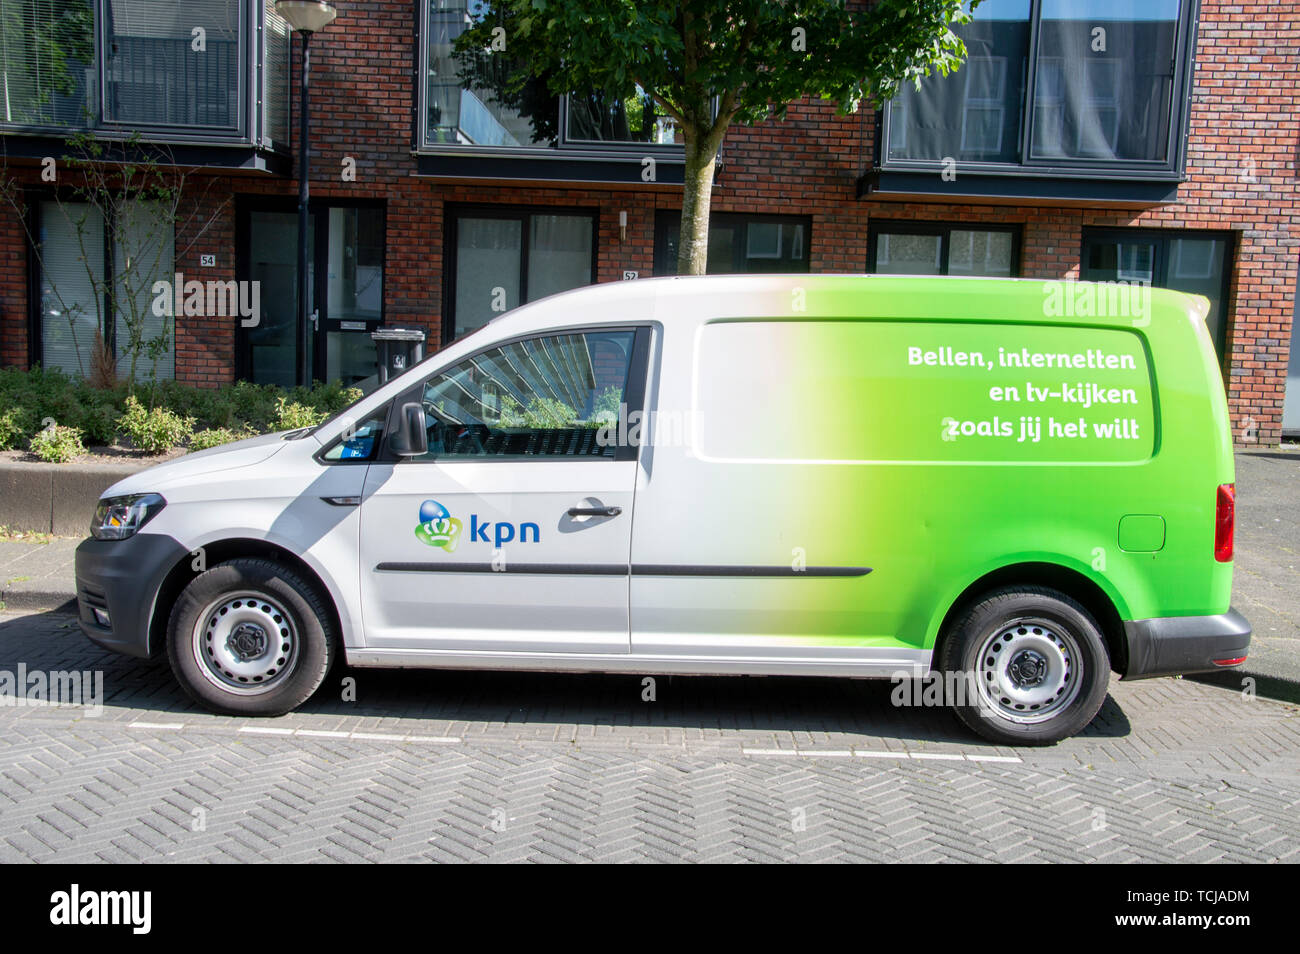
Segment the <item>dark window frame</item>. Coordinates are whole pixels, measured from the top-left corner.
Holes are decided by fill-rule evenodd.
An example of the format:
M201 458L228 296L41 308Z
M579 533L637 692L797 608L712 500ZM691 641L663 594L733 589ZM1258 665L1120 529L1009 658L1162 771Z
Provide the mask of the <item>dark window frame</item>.
M530 217L534 215L560 215L589 217L592 226L591 279L588 285L597 284L601 209L597 207L463 203L445 203L444 208L445 226L443 288L444 315L441 331L440 348L456 341L455 332L456 283L458 264L458 224L460 218L494 218L521 221L521 248L519 286L520 305L529 303L527 282L531 233Z
M710 230L717 224L743 225L744 229L737 237L733 259L733 267L743 256L742 251L746 246L749 224L755 221L768 224L787 224L804 226L805 262L806 267L798 273L811 273L812 245L812 216L804 215L734 212L713 212L710 217ZM668 239L674 226L679 226L681 213L678 209L658 209L655 216L654 257L653 276L676 276L676 262L668 257ZM713 272L713 274L763 274L743 271Z
M1020 158L1018 162L996 162L973 160L957 160L958 171L965 173L1033 178L1134 179L1181 181L1185 176L1187 144L1194 80L1196 42L1201 0L1180 0L1178 26L1175 41L1166 160L1111 160L1082 158L1037 160L1031 159L1034 125L1042 0L1030 0L1030 31L1024 93L1020 108ZM877 134L875 144L875 167L884 172L933 172L944 168L944 159L894 159L889 156L892 100L877 111Z
M1230 294L1237 260L1238 233L1230 230L1093 226L1084 226L1081 231L1079 254L1080 277L1084 278L1087 268L1087 258L1090 245L1137 239L1149 241L1153 246L1152 287L1171 288L1168 284L1169 253L1173 240L1186 239L1220 240L1225 243L1223 269L1219 299L1223 310L1218 337L1213 342L1223 371L1230 367L1232 311Z
M876 274L879 236L882 232L888 234L937 235L940 239L941 276L949 275L950 237L952 231L999 232L1011 234L1011 273L1007 277L1016 278L1021 276L1021 250L1022 226L1018 224L978 223L966 223L950 221L936 221L873 219L868 224L868 250L866 268L868 273ZM970 276L975 277L1003 277L999 276Z

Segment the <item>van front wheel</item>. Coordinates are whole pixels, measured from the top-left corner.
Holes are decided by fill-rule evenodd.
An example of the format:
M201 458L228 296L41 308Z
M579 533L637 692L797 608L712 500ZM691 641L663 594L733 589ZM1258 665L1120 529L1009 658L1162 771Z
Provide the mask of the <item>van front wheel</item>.
M181 685L200 704L218 712L235 715L268 716L286 714L308 699L324 680L333 659L334 642L330 615L317 591L293 571L264 559L235 559L212 568L194 578L180 594L169 618L167 645L170 664Z
M1086 608L1064 594L1044 587L1030 586L997 590L964 611L953 623L941 649L939 666L946 675L958 674L963 678L948 681L949 702L960 720L982 737L1000 743L1018 745L1045 745L1075 735L1092 721L1105 698L1110 673L1109 655L1099 626Z

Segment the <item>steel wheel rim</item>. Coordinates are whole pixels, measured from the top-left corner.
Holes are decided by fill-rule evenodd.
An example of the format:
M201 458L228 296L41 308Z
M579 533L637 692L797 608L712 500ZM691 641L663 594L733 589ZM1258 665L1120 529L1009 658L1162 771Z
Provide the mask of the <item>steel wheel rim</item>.
M209 682L223 691L248 696L264 694L279 685L293 672L298 657L300 641L295 621L278 600L257 592L240 592L222 596L210 602L199 615L192 634L192 649L199 670Z
M1064 625L1044 619L1031 617L1013 620L992 631L981 644L975 668L977 689L983 709L996 717L1022 725L1040 724L1060 714L1078 697L1082 685L1083 663L1077 639Z

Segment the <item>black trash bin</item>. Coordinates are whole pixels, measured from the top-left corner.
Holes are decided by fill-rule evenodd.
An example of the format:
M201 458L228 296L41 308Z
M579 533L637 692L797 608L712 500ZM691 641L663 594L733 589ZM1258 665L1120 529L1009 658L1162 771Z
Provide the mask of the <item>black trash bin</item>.
M371 333L371 337L376 343L378 370L378 382L382 385L420 361L424 355L424 343L426 339L426 331L418 328L390 327L381 327Z

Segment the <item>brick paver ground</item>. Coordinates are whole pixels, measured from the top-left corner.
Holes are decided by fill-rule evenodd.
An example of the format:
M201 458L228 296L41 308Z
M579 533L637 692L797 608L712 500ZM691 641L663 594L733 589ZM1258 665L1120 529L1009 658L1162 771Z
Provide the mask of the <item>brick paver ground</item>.
M274 721L219 718L192 707L163 664L145 664L101 652L83 639L69 615L0 615L0 671L102 671L104 710L47 706L0 708L0 861L700 860L1294 861L1300 858L1300 708L1184 680L1114 683L1101 715L1082 736L1048 749L1012 749L979 743L941 710L894 709L888 682L775 678L658 678L655 702L643 702L640 676L341 671L299 712ZM355 679L356 702L343 702L346 677Z

